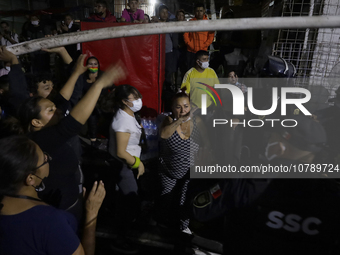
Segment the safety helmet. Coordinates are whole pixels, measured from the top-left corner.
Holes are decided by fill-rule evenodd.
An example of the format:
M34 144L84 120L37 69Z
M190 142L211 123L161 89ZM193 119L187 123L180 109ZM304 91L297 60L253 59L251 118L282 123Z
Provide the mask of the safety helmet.
M265 64L261 71L261 76L264 77L282 77L291 78L295 77L296 72L296 68L295 67L292 63L287 61L280 57L274 56L268 56L268 60Z

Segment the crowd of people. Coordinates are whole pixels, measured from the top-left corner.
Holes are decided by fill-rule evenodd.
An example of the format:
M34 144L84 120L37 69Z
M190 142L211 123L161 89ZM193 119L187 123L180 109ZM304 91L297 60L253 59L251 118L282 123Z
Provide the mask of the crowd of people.
M86 137L90 142L91 150L100 150L99 135L108 139L107 153L111 160L110 166L114 171L116 189L121 198L117 207L115 228L119 234L111 246L114 251L132 254L137 252L126 237L132 225L140 219L143 198L140 193L140 181L148 170L141 157L147 147L147 139L139 114L143 104L143 97L138 88L127 84L114 86L126 78L127 70L121 62L102 71L98 55L89 57L79 53L79 45L46 49L30 54L30 68L25 67L18 57L8 51L5 47L19 42L19 37L30 40L60 33L76 32L80 29L68 13L58 29L53 30L41 22L39 16L31 16L20 36L10 31L8 22L1 22L1 40L0 57L4 68L0 70L0 247L0 254L95 254L95 235L98 213L106 194L103 181L96 180L87 195L83 186L85 176L82 171L83 153L79 135L85 136L83 126L87 125ZM224 246L224 254L248 254L257 251L262 254L300 254L306 251L311 254L332 254L339 250L339 233L331 228L338 223L339 183L324 173L315 173L314 179L282 180L270 178L264 179L248 179L244 178L203 181L190 179L190 170L203 156L213 160L217 157L227 158L232 165L269 163L273 165L338 163L337 158L340 152L337 144L327 140L338 141L337 133L332 127L340 119L336 113L339 103L329 110L315 113L312 118L289 112L290 118L300 123L296 128L248 129L240 125L247 117L234 116L217 108L211 97L206 100L206 114L201 116L202 98L206 88L220 83L215 70L209 66L211 54L207 51L215 36L214 32L187 32L182 34L166 34L164 89L173 91L173 97L164 104L169 114L163 117L159 127L159 154L155 174L159 188L154 197L151 219L159 227L171 230L180 239L179 233L192 234L190 220L195 219L203 222L227 216L219 228L227 230L221 240ZM164 4L159 7L158 16L150 17L139 8L139 0L130 0L128 6L123 12L120 22L140 23L169 22L169 10ZM95 12L88 20L103 22L117 22L116 17L111 14L105 1L96 1ZM229 67L239 67L246 59L237 48L229 46L222 51ZM208 123L221 114L236 122L229 128L208 133ZM228 69L224 76L245 95L249 92L247 86L238 81L237 69ZM195 18L191 21L208 19L203 4L197 4L194 9ZM54 70L59 79L55 81L49 65L52 54L60 59L60 68ZM178 9L175 21L184 21L186 12ZM224 150L214 151L214 144L217 140L222 142ZM182 82L177 86L176 72L182 75ZM106 124L99 125L100 119L106 119ZM25 71L34 74L30 76L25 75ZM203 82L191 82L198 79Z
M189 32L177 34L177 33L166 34L166 44L165 87L174 92L178 89L178 78L183 78L187 70L191 68L195 61L195 53L200 50L207 50L214 40L215 32ZM72 14L65 14L63 20L48 20L39 14L33 14L28 16L19 35L10 29L9 23L5 21L1 21L1 33L0 37L2 46L9 46L17 43L50 36L80 31L80 26L76 23ZM82 21L88 22L125 23L134 23L138 24L164 22L187 21L186 17L187 13L182 9L177 10L174 18L170 19L171 13L166 5L160 5L156 12L157 16L150 16L139 8L140 1L136 0L128 1L127 8L123 10L121 18L117 19L108 9L108 5L106 1L96 1L94 8L94 13ZM21 58L25 70L29 73L35 73L48 72L50 68L54 69L57 64L54 59L55 55L50 55L45 52L35 52ZM209 20L203 4L196 4L194 10L194 17L189 21L204 20ZM74 60L78 57L81 49L79 44L65 46L65 48ZM6 63L3 64L4 71L1 75L6 74Z

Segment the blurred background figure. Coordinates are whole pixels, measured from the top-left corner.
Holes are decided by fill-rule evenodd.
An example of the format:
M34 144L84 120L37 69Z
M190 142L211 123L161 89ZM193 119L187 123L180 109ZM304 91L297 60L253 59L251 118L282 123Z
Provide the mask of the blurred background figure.
M5 21L3 21L0 23L1 29L1 36L0 34L1 41L1 45L4 46L9 46L13 44L15 44L19 42L18 36L19 35L10 30L9 24Z

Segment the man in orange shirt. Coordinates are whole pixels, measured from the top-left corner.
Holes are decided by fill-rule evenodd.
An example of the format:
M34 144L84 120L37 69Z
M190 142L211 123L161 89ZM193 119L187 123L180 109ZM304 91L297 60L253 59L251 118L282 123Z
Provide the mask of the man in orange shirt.
M195 53L198 51L202 50L207 51L208 48L213 41L214 39L214 32L188 32L183 34L185 45L186 43L187 51L187 55L186 59L187 69L189 69L193 67L195 63ZM208 20L208 18L206 14L205 13L205 9L203 4L197 4L194 10L195 14L195 18L194 18L189 21L202 20Z

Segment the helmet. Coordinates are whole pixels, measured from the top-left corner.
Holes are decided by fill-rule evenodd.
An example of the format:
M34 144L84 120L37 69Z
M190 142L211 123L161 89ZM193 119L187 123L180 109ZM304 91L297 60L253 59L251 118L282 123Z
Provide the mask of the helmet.
M261 71L261 76L264 77L281 77L292 78L294 77L296 73L296 69L294 65L280 57L274 56L268 56L268 60L265 64Z

